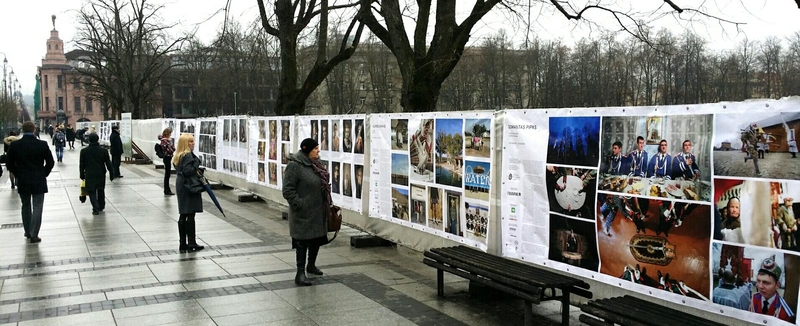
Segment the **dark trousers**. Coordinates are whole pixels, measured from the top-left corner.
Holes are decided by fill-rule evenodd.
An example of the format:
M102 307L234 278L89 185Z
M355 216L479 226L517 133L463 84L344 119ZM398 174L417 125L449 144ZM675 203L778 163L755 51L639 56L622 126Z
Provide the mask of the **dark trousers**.
M320 246L300 247L299 245L296 249L296 260L297 268L299 272L303 272L306 270L306 266L314 267L316 262L317 256L319 252Z
M172 161L172 156L167 156L163 158L164 169L165 171L164 182L163 187L164 185L164 193L169 193L171 192L170 183L170 179L172 167L171 159Z
M33 238L37 237L42 223L42 214L44 197L44 193L38 194L27 194L19 193L22 205L21 212L24 229L26 234Z
M100 187L94 191L90 191L89 194L90 203L91 203L93 211L100 211L104 210L105 206L105 196L104 187Z
M123 154L113 154L111 155L112 159L112 173L114 174L114 178L119 178L117 177L121 176L120 170L121 160L121 155Z

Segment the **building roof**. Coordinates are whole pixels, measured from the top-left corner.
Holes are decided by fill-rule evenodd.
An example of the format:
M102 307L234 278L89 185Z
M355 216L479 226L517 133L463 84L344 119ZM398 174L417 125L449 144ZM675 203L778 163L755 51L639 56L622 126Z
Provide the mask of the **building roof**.
M89 51L78 49L65 53L65 57L69 60L75 60L81 57L87 57L93 54Z
M783 122L788 122L796 120L800 120L800 112L784 112L764 119L757 122L756 123L759 127L764 128L783 124Z

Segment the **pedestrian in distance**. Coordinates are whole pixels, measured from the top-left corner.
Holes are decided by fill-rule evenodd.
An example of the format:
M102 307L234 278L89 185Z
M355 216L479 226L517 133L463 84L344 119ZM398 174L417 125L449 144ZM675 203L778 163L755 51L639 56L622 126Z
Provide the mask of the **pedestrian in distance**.
M12 142L20 139L20 137L18 137L17 132L13 130L9 132L9 136L4 139L4 152L7 156L11 144ZM9 168L9 180L11 184L11 189L15 191L16 185L16 179L14 174ZM5 164L8 166L8 163Z
M112 164L112 168L111 174L115 180L123 177L120 172L121 158L123 151L123 147L121 139L119 130L119 126L114 125L111 130L110 141L110 148Z
M173 131L169 128L165 128L162 132L158 137L163 155L162 159L163 159L164 168L165 172L163 184L164 188L164 195L169 196L176 195L171 191L170 184L170 180L172 164L173 154L175 152L175 148L172 142L171 135Z
M48 145L45 141L38 140L34 134L36 128L32 121L23 123L22 128L23 135L21 139L12 142L9 150L7 167L15 176L17 180L18 193L22 203L21 213L26 237L33 243L42 242L38 236L42 221L42 212L45 194L48 190L46 179L54 167L54 160Z
M65 133L69 147L70 149L74 149L74 143L76 135L75 131L70 125L66 125Z
M178 226L180 243L179 250L182 253L203 250L204 246L198 245L196 241L196 230L195 219L196 213L203 212L203 207L201 193L192 193L185 185L188 179L204 172L200 167L201 160L193 153L195 143L194 138L191 134L186 133L181 135L178 141L177 149L172 160L172 162L177 170L176 186L179 214Z
M108 151L99 145L99 137L96 133L88 135L89 146L81 150L79 166L80 178L85 181L85 189L88 193L88 196L92 205L92 214L97 215L105 209L105 179L106 171L109 172L110 181L113 181L115 177L113 171L113 167L110 160Z
M52 143L55 147L57 160L60 163L64 162L63 161L64 149L67 144L66 136L63 131L63 127L59 126L56 130L52 138Z
M313 285L304 272L316 275L323 275L322 271L315 265L320 246L327 244L327 224L326 213L332 203L331 196L331 186L329 182L329 174L325 165L320 160L318 142L310 137L301 142L301 149L290 158L283 177L283 196L287 201L290 207L289 218L289 229L292 240L292 248L296 250L297 273L295 279L296 284L306 286Z
M80 129L76 134L78 138L79 138L81 142L81 146L85 146L85 142L88 131L88 127L83 127L85 128Z

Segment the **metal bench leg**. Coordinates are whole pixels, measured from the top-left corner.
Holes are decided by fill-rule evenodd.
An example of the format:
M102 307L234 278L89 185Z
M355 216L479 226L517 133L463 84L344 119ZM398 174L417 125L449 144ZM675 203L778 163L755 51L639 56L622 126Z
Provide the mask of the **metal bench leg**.
M533 322L534 318L532 308L532 302L527 300L523 302L525 306L524 309L524 325L527 326L533 326L534 324Z
M570 291L568 290L562 289L562 296L561 300L562 304L562 325L566 325L565 326L570 324L569 320L570 306Z
M444 271L441 269L437 269L437 288L439 298L444 296Z

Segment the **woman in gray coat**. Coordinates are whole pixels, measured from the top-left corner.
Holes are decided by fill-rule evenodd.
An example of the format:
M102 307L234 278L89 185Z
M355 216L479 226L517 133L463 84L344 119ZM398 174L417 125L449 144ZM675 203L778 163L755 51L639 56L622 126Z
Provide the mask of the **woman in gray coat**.
M185 179L203 172L200 166L200 159L192 153L194 146L194 138L191 134L185 133L180 136L177 149L172 159L172 163L175 167L177 172L176 183L176 189L178 202L179 214L178 226L180 241L179 251L182 253L203 250L204 246L198 245L196 241L195 218L195 214L199 212L203 212L203 207L201 193L191 193L186 186L184 186Z
M299 285L311 285L310 280L306 277L305 272L316 275L324 275L315 265L320 246L327 244L327 221L326 214L332 202L328 171L320 160L318 142L311 138L302 141L300 150L290 158L283 177L283 197L287 200L290 207L289 218L290 235L292 239L292 248L296 250L297 272L294 282ZM308 257L306 266L306 253Z

